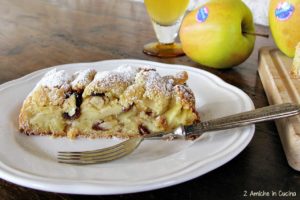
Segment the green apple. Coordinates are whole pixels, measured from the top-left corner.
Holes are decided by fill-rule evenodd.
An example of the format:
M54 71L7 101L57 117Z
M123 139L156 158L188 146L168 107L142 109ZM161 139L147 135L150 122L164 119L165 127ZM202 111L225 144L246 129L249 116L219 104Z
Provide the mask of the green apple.
M294 57L295 53L295 48L298 42L300 42L300 0L271 0L269 8L269 23L272 35L276 44L281 51L285 54L290 57Z
M240 0L212 0L188 14L184 19L181 26L179 34L183 49L187 56L193 60L203 65L215 68L227 68L235 66L246 60L250 55L253 50L255 41L255 37L252 33L256 32L255 31L252 14L249 8Z

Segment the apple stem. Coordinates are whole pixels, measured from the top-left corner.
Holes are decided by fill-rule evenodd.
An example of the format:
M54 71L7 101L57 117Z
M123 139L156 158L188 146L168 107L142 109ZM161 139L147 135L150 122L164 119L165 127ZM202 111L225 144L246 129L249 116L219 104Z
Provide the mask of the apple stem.
M246 34L253 35L267 38L269 37L269 34L264 33L250 32L246 32L244 31L241 33Z

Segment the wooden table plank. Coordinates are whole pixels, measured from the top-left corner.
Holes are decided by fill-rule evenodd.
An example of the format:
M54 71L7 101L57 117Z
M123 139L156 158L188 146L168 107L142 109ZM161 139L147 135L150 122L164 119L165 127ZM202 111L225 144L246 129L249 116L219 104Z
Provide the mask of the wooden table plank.
M227 82L240 88L248 94L253 101L256 107L267 106L268 102L260 78L257 73L258 63L258 50L263 46L275 46L272 38L257 38L253 53L244 63L232 69L224 70L216 70L202 66L192 61L187 56L177 58L161 59L147 56L142 53L142 48L145 43L155 40L154 32L143 4L124 0L28 0L24 1L18 0L0 0L0 83L15 79L34 71L55 65L78 62L89 62L110 59L133 58L169 63L182 64L206 70L218 76ZM293 191L300 195L300 175L288 166L274 122L269 122L256 125L256 132L254 138L245 150L230 162L207 174L182 184L162 189L134 194L101 196L88 196L89 199L205 199L244 199L244 192L273 191ZM39 191L19 186L0 180L0 199L86 199L86 196L61 194ZM258 32L269 32L265 27L257 26Z

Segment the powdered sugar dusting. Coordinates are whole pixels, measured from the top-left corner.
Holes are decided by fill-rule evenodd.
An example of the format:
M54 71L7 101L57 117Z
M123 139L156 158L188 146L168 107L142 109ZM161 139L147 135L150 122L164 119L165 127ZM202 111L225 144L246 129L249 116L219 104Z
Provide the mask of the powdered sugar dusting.
M185 79L186 73L185 71L181 71L181 72L176 73L174 77L174 78L179 79Z
M82 70L74 73L74 79L71 83L72 88L75 89L82 89L86 86L93 80L93 76L95 75L96 71L93 69L85 69L87 70Z
M177 85L176 79L185 79L185 72L178 73L174 76L167 76L163 77L153 68L147 67L135 68L127 65L123 65L114 70L98 72L92 69L87 69L76 72L71 76L63 70L54 69L46 73L37 85L38 86L48 87L49 89L58 88L58 89L62 88L66 91L72 87L73 90L84 90L87 86L91 92L96 88L102 88L99 90L104 92L112 90L119 95L130 85L141 85L145 88L144 96L152 99L156 97L167 96L171 96L172 92L175 90L182 94L185 99L189 99L193 98L192 92L188 90L188 88L183 85ZM132 90L136 87L130 87Z
M94 79L97 83L103 87L108 87L115 83L119 83L121 82L130 84L131 83L134 81L134 78L136 74L137 70L129 66L121 66L116 69L111 71L107 71L99 72L97 73Z
M192 90L188 87L184 85L177 85L174 87L175 91L176 91L182 95L177 96L178 100L184 99L188 101L189 102L194 102L195 100Z
M174 85L174 80L172 79L167 79L166 86L167 91L171 91Z
M57 69L53 69L45 74L43 78L42 78L38 84L39 85L50 88L50 89L57 88L68 87L70 82L72 79L72 77L63 70L57 71Z
M156 94L163 94L161 95L169 96L173 86L171 81L166 80L161 77L158 72L157 72L153 70L149 70L151 71L146 71L146 72L145 89L146 90L144 95L149 97L153 95L153 93Z
M116 69L116 73L117 72L124 75L122 76L127 80L132 80L134 79L137 72L137 69L132 68L131 66L126 65L122 65L120 66Z

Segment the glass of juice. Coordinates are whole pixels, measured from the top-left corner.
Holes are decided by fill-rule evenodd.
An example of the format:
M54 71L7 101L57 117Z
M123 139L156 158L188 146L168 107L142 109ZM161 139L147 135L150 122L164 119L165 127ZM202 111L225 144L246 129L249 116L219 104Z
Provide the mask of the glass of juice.
M158 42L153 42L145 45L143 51L144 53L152 56L161 57L175 57L185 55L181 47L181 44L175 42L182 20L187 9L189 4L189 0L144 0L145 5L148 13L151 19L153 26Z

